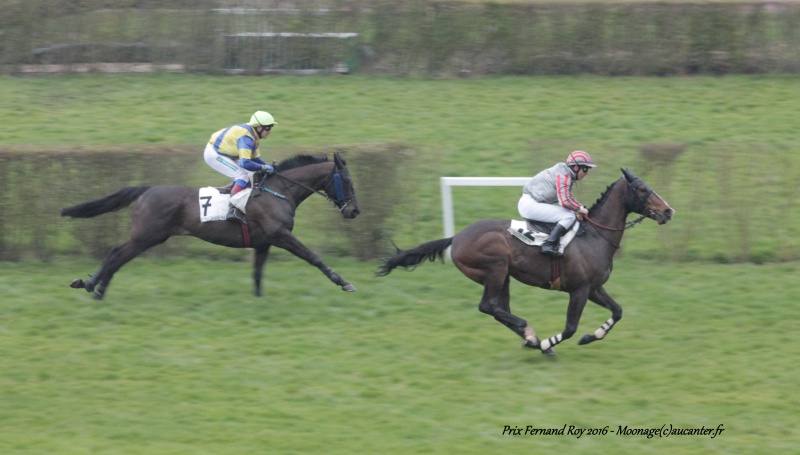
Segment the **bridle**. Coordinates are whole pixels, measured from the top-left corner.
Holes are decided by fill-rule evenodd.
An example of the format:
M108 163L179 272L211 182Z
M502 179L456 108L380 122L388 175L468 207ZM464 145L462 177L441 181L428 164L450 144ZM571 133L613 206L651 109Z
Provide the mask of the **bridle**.
M340 171L340 164L338 160L335 160L334 172L331 179L325 187L326 192L317 192L323 196L329 201L333 203L339 210L341 212L346 208L355 197L355 195L345 196L345 191L344 189L345 183ZM327 190L333 184L333 193L336 197L332 200L327 194Z
M647 192L641 197L637 197L633 185L643 181L638 179L631 182L627 182L627 187L628 191L627 196L629 200L633 199L630 210L630 212L637 213L642 216L632 221L626 222L623 228L612 228L596 222L584 214L584 219L594 226L603 230L619 232L631 228L640 223L646 218L655 214L651 209L648 214L641 214L646 209L649 199L654 192L651 188L647 187ZM615 244L601 234L602 238L612 245L616 249L620 249L619 245Z
M287 176L278 172L272 173L283 180L291 183L323 197L328 201L333 203L337 207L340 212L346 208L355 197L355 195L345 196L344 184L344 180L341 175L341 168L338 160L334 160L334 169L331 180L324 186L325 191L318 190L310 187ZM265 175L262 179L260 186L263 189L285 200L285 196L268 189L264 185L267 176ZM334 187L333 192L336 197L332 198L326 192L332 184Z

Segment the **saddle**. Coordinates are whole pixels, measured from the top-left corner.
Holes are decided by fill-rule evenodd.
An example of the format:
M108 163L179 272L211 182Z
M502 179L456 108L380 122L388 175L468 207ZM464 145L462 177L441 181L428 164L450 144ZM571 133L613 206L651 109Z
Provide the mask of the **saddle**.
M213 187L221 194L230 194L235 184L235 180L225 186L219 187ZM256 182L254 181L252 182L248 182L246 188L256 188ZM264 174L260 174L256 173L256 175L267 176ZM263 185L263 179L262 182Z
M532 220L526 219L528 230L545 234L549 235L552 231L557 223L551 223ZM584 224L575 222L579 226L575 235L577 237L582 236L585 232L586 227Z
M511 220L509 228L507 230L511 235L528 245L535 246L540 246L549 236L556 223L548 223L530 220L521 221L519 220ZM566 247L574 237L583 235L585 231L585 224L576 221L572 228L561 238L560 245L560 251L563 253Z
M216 190L221 194L229 194L232 190L235 183L236 182L232 182L227 185L222 187L215 187Z

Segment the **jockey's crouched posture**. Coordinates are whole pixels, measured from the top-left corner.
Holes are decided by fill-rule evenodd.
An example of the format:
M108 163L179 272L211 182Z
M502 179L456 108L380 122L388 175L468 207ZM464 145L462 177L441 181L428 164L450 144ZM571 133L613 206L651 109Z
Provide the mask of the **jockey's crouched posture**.
M588 173L590 169L596 167L588 153L581 151L575 151L570 154L565 162L561 162L536 174L523 188L523 194L518 203L518 212L526 219L550 223L557 223L549 237L541 246L541 253L547 256L560 257L560 238L569 231L577 219L582 219L589 211L572 194L572 188L577 181L583 179Z
M273 172L273 166L268 164L260 157L259 146L259 140L267 138L276 122L270 113L263 111L256 111L247 123L233 125L220 130L212 134L204 152L204 159L211 168L234 180L234 185L231 191L231 197L245 188L252 179L253 173L260 171L268 174ZM231 204L226 219L242 219L242 213Z

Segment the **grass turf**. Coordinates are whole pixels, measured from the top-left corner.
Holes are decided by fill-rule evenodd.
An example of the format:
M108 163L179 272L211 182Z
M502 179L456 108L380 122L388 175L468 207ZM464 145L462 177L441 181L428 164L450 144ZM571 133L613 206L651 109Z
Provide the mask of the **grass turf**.
M60 259L52 263L0 263L1 312L0 337L0 419L3 429L0 452L19 454L52 453L343 453L495 453L523 450L568 450L574 453L618 452L754 454L788 450L800 441L796 426L795 369L791 364L798 329L791 298L798 290L798 265L669 265L620 259L607 289L624 306L624 317L604 341L578 347L575 338L560 345L555 360L519 347L522 340L476 309L481 290L449 265L427 264L411 274L399 270L384 278L372 277L373 265L344 259L330 260L332 267L360 288L356 293L342 293L311 266L280 254L266 272L266 298L251 297L248 263L139 258L120 272L102 303L66 286L70 279L94 269L96 262ZM567 295L525 287L512 284L512 310L529 320L540 335L548 336L563 329ZM609 428L606 436L503 436L504 426ZM621 427L650 429L672 424L675 428L724 427L722 435L656 437L616 435ZM577 334L591 332L609 317L606 310L589 305Z

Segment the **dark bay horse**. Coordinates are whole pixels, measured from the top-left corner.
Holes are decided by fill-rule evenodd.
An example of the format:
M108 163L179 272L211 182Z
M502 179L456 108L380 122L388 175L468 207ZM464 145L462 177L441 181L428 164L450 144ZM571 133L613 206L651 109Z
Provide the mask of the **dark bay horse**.
M550 258L540 255L538 247L526 245L508 233L510 220L483 220L473 223L452 237L428 242L408 250L398 250L395 255L385 259L377 272L381 277L398 267L412 269L426 260L442 259L446 249L451 246L451 258L456 267L470 279L485 287L479 306L480 311L493 317L525 340L525 346L539 349L545 354L554 355L553 346L573 336L576 330L587 299L611 311L611 318L592 334L586 334L578 341L581 345L602 339L622 317L622 309L603 288L611 273L613 256L621 242L628 214L634 212L663 224L672 219L674 210L640 179L624 168L622 178L610 185L589 211L589 221L585 234L574 238L560 261L560 290L570 294L564 331L541 341L527 321L511 313L509 285L510 276L527 285L551 289L553 265Z
M346 219L353 219L360 213L351 177L345 161L337 151L332 162L325 156L298 155L275 165L275 174L266 178L255 188L247 205L247 215L250 246L255 250L253 275L256 295L261 296L261 275L271 246L282 248L317 267L334 283L346 291L356 291L355 287L346 281L323 263L321 259L297 239L292 233L296 208L308 197L317 193L332 201ZM190 235L211 243L228 247L243 248L248 246L240 223L233 221L200 221L199 189L179 186L140 186L124 188L109 196L63 209L60 215L76 218L89 218L124 208L137 201L133 207L130 240L110 251L97 271L86 281L77 278L69 286L94 292L95 299L102 299L113 275L126 263L148 249L159 244L176 235Z

